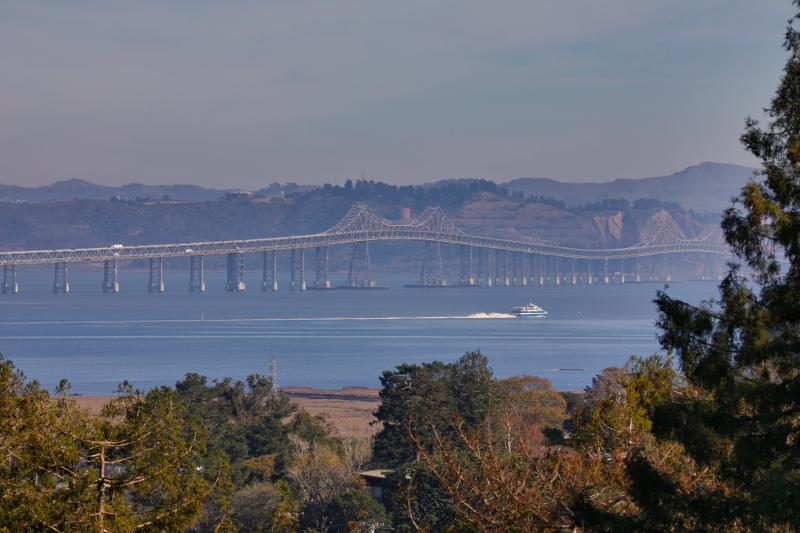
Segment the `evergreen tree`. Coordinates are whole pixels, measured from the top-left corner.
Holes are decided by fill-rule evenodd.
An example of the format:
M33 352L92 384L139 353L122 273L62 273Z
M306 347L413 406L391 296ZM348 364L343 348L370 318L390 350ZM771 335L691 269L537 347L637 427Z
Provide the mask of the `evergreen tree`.
M784 45L789 54L782 79L766 113L771 121L765 128L749 117L741 142L763 163L762 178L746 185L736 204L726 212L723 223L725 238L745 268L733 265L720 287L719 301L695 307L661 293L658 298L662 346L675 351L692 392L655 410L654 431L663 439L677 439L700 464L715 471L728 489L711 500L698 493L683 501L697 504L684 511L695 517L697 529L720 527L719 517L725 516L732 527L750 530L800 530L800 406L800 33L791 26L800 14L789 21ZM658 476L654 465L640 462L630 467L632 478L640 493ZM650 511L660 502L650 501Z

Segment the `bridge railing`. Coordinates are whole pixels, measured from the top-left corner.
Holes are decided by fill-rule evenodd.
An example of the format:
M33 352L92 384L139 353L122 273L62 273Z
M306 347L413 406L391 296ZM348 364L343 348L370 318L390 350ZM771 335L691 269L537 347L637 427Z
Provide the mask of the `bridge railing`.
M113 245L105 247L66 249L12 251L0 252L0 265L21 265L108 261L112 260L125 261L145 259L238 253L274 252L371 241L410 240L425 241L574 259L623 259L675 253L696 253L720 255L730 255L729 248L712 233L698 239L665 239L617 249L587 249L469 235L454 226L439 208L428 209L408 224L394 224L374 215L364 204L357 204L340 223L325 232L307 235L236 240L146 245Z

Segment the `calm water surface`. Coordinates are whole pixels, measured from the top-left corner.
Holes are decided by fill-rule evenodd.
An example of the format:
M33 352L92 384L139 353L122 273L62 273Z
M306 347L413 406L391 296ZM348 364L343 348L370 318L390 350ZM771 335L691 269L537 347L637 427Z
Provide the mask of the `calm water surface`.
M167 293L147 294L145 272L121 272L122 292L114 295L100 293L101 272L70 272L71 294L51 294L51 272L19 272L22 291L19 295L0 295L0 351L28 375L51 389L61 378L69 379L76 394L108 394L125 378L141 388L173 383L189 371L215 378L230 376L240 378L255 372L266 373L270 353L278 358L279 384L336 388L349 385L377 387L380 373L403 362L452 361L468 350L479 349L488 355L495 374L500 377L524 373L548 377L559 390L583 388L603 367L622 364L633 354L649 354L659 349L656 337L654 297L661 284L636 284L597 286L420 289L404 288L402 283L413 282L413 275L379 276L379 282L390 285L390 290L351 290L262 293L255 272L250 275L248 291L237 294L224 292L224 272L208 272L206 294L188 293L188 274L181 272L166 273ZM670 285L671 295L695 302L715 296L715 283L685 282ZM547 319L466 318L471 315L502 314L531 300L551 312Z

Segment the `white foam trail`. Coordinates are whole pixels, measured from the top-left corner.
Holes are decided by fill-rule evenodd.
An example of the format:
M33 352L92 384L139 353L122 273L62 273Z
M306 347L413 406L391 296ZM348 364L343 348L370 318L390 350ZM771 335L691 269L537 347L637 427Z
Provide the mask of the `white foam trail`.
M342 321L382 321L405 320L450 320L473 319L505 319L516 318L516 315L504 313L475 313L467 315L441 316L398 316L376 317L280 317L258 318L198 319L153 319L131 320L86 320L64 321L27 321L3 322L0 326L23 325L67 325L71 324L98 325L145 324L192 323L199 323L203 322L212 323L261 322L309 322Z
M516 315L505 313L475 313L466 316L465 318L474 319L503 319L516 318Z

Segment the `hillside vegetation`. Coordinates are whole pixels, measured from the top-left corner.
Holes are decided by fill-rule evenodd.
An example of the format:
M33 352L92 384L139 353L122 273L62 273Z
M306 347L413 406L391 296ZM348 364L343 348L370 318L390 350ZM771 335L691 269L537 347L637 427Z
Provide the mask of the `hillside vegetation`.
M228 197L206 202L189 202L134 200L76 200L23 204L0 204L0 247L7 250L64 247L104 246L114 243L138 244L265 237L319 232L331 227L357 202L366 202L381 216L398 222L405 207L416 215L427 206L440 206L464 232L527 241L587 247L615 247L636 244L649 223L655 219L672 218L688 237L695 235L716 218L684 210L677 205L653 201L610 201L571 208L556 200L513 193L489 181L455 182L435 187L399 187L371 181L360 181L339 187L327 185L318 189L277 198L249 197Z

